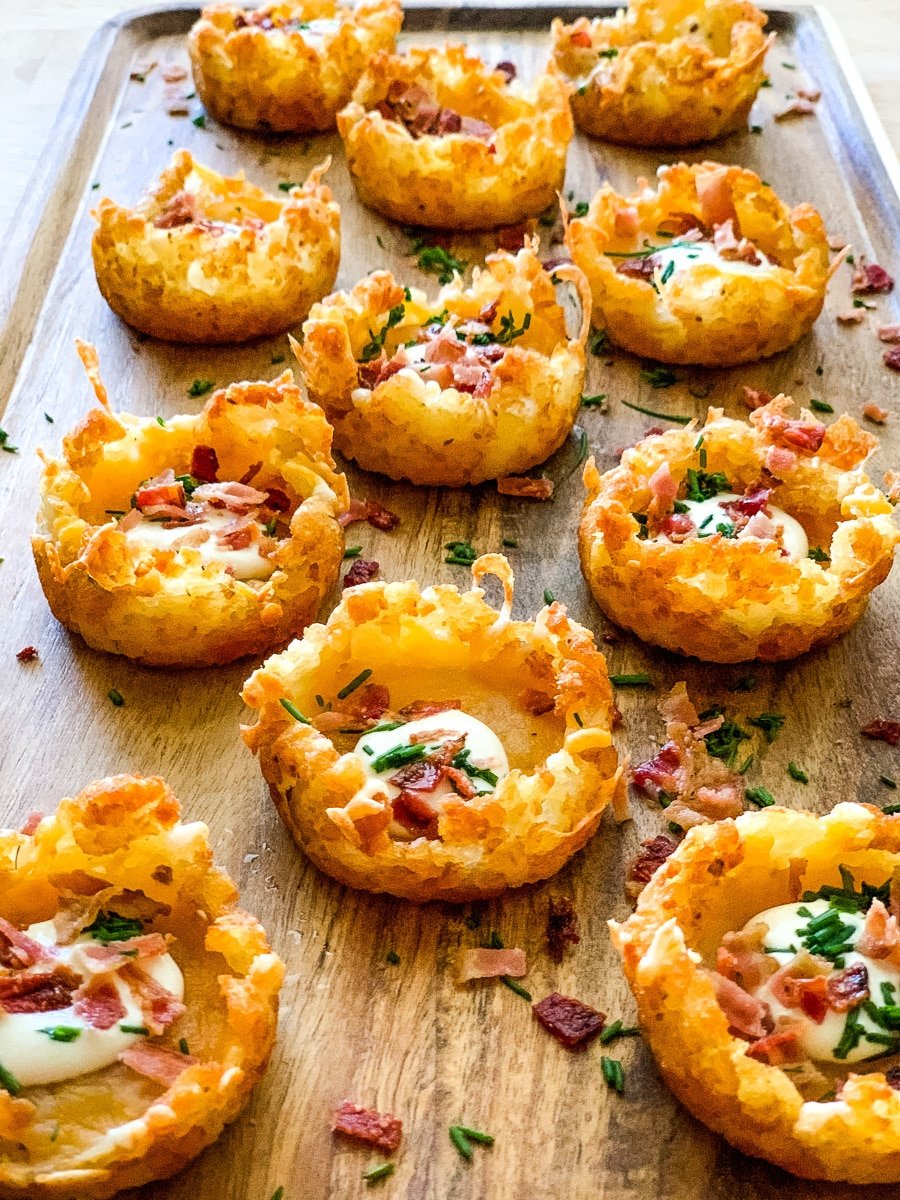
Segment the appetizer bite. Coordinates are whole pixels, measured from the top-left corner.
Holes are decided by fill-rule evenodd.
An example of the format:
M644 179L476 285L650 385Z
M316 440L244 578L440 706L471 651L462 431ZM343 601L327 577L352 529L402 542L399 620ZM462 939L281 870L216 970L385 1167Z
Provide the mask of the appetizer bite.
M313 303L334 286L340 254L340 209L321 179L331 160L313 169L305 183L278 199L245 180L242 173L229 179L197 163L187 150L179 150L152 190L131 210L104 197L92 214L97 222L91 247L99 289L114 312L131 326L151 336L182 343L236 343L284 332L302 321Z
M363 0L356 6L340 5L333 0L301 0L297 2L268 4L252 11L227 3L205 7L190 31L188 42L195 87L206 109L217 121L243 129L302 133L334 129L336 113L347 103L368 61L377 51L392 51L403 20L400 0Z
M582 272L570 265L558 267L556 277L574 282L582 302L582 327L577 340L567 337L565 311L557 301L553 282L538 258L536 240L514 255L500 251L488 257L485 271L476 269L471 287L465 289L457 277L431 300L420 290L401 287L387 271L374 272L348 293L340 291L314 306L303 328L304 344L295 348L311 398L322 406L334 427L337 448L364 468L421 485L462 486L528 470L549 457L568 436L580 406L585 366L585 345L590 319L590 294Z
M33 548L41 583L53 614L91 646L157 666L210 666L266 651L290 638L315 617L324 595L339 574L344 537L338 519L350 506L346 482L331 459L331 430L319 408L302 398L289 370L272 382L237 383L215 392L200 414L146 419L111 411L93 347L77 344L100 405L63 442L63 459L44 458L41 503Z
M506 62L493 69L458 45L410 50L404 55L379 54L372 60L337 123L357 190L364 203L391 219L419 226L447 229L486 229L513 225L553 204L564 179L566 151L574 131L565 84L552 70L541 75L533 86L526 88L515 79L515 66Z
M568 26L557 18L552 23L553 61L572 86L571 105L577 125L588 133L615 143L638 146L689 146L746 128L749 112L764 78L764 57L775 36L762 34L767 16L747 0L707 0L703 3L674 0L629 0L628 7L605 19L579 18Z
M610 735L614 707L604 659L589 632L568 619L564 607L554 601L532 621L512 621L513 576L506 559L485 554L472 567L476 587L466 593L445 584L421 590L415 582L371 583L349 589L324 626L317 625L252 674L242 696L259 718L242 733L259 760L279 812L297 844L321 870L350 886L418 901L475 899L551 876L590 839L610 801L620 819L627 814L622 772ZM480 583L490 573L503 584L504 600L499 614L486 602Z
M900 931L897 920L900 819L856 803L841 803L826 817L774 808L694 828L642 891L633 917L610 928L638 1007L642 1029L667 1084L694 1115L741 1150L764 1158L799 1176L863 1184L900 1182Z
M779 660L793 657L844 633L860 618L870 592L888 576L899 537L888 498L870 482L863 466L878 442L845 414L827 428L804 409L798 417L788 416L793 401L780 395L750 415L750 423L723 417L721 409L710 409L705 426L649 436L623 453L620 465L601 477L592 458L585 466L584 480L588 495L578 531L582 570L600 607L612 619L649 642L708 661Z
M807 202L790 210L753 171L706 162L660 167L656 192L641 178L633 196L619 196L608 182L595 194L586 217L570 221L565 237L574 262L586 273L593 295L593 324L605 329L613 342L632 353L666 363L730 366L767 357L794 344L809 331L823 306L828 281L840 258L829 268L828 242L820 214Z
M206 825L180 823L180 805L161 779L121 775L92 783L74 799L63 799L54 814L30 818L22 832L4 831L0 842L0 1193L30 1200L77 1195L95 1200L173 1174L211 1143L236 1116L265 1070L273 1044L283 968L256 919L236 907L237 894L231 880L213 866Z

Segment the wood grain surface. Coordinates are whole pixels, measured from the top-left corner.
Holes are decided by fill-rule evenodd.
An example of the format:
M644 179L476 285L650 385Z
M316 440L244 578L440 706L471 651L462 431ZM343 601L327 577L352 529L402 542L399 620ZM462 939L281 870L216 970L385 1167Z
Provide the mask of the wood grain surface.
M280 1185L287 1200L348 1200L370 1194L360 1176L379 1157L330 1137L330 1110L343 1097L402 1116L405 1131L394 1177L376 1186L395 1200L654 1200L887 1197L897 1190L804 1184L736 1153L686 1115L663 1087L639 1039L613 1044L627 1071L624 1097L608 1092L600 1075L600 1047L570 1055L536 1025L525 1000L497 984L455 985L453 957L496 931L529 954L528 988L536 999L559 989L632 1024L634 1011L606 932L606 920L624 916L623 865L662 824L660 813L635 800L632 821L617 827L608 816L591 846L553 880L480 907L423 906L357 894L335 885L305 862L279 824L257 768L238 736L241 683L255 663L202 672L159 672L90 651L53 622L39 589L28 546L37 481L36 446L52 450L91 402L72 343L76 335L96 343L114 406L163 417L201 406L186 395L192 379L269 378L284 369L271 360L289 352L285 337L238 349L177 348L141 339L113 318L97 292L89 258L90 205L101 194L130 202L179 145L218 170L245 169L250 179L273 188L333 153L330 181L343 207L342 287L383 265L412 282L438 286L417 272L407 235L357 205L335 137L264 139L165 115L159 65L143 84L127 78L135 62L185 62L186 10L145 19L101 40L57 141L63 177L44 164L50 209L31 218L32 251L4 286L8 306L0 394L13 393L3 423L19 453L0 456L0 494L5 514L1 574L4 751L0 763L0 820L10 823L107 773L163 773L191 817L208 821L217 853L288 965L279 1039L268 1075L244 1115L212 1149L173 1181L142 1189L143 1200L267 1200ZM839 328L834 315L848 306L850 269L842 267L815 332L794 350L754 367L731 371L680 370L676 387L654 391L640 378L640 364L623 354L591 359L585 392L609 394L608 411L583 410L577 430L546 468L558 486L551 505L499 498L491 486L458 492L418 490L348 470L353 494L381 499L402 516L401 527L389 535L357 525L348 539L381 563L383 577L469 583L465 569L444 564L443 543L466 538L481 552L516 539L517 615L535 613L547 588L599 636L606 628L578 572L573 533L582 497L580 467L586 444L605 468L655 421L624 407L623 400L671 413L701 415L709 402L737 415L742 384L819 398L858 417L870 398L892 411L873 474L898 461L898 379L883 368L874 326L897 315L883 299L861 328ZM766 785L782 803L826 812L838 799L894 800L878 776L900 774L900 751L861 739L857 729L875 716L900 716L897 659L900 598L895 579L880 589L858 628L832 648L788 664L753 669L759 684L750 694L728 690L744 668L710 668L650 649L624 635L605 647L612 672L650 671L654 688L619 693L625 720L619 750L639 761L660 739L656 697L683 678L701 705L719 702L744 715L775 709L788 715L782 736L760 754L747 782ZM757 117L764 131L727 139L713 154L753 167L791 201L810 200L820 208L831 231L888 266L900 236L900 212L817 23L803 15L782 19ZM484 15L466 32L457 12L453 29L489 60L513 59L529 77L547 55L543 21L514 12L508 30ZM604 176L624 187L665 159L577 139L571 149L566 187L574 201L588 198ZM571 895L581 918L582 943L557 968L543 949L550 895ZM824 89L818 117L776 125L771 116L801 79ZM458 1121L489 1130L497 1141L467 1164L448 1141L447 1127ZM408 21L418 40L441 41L432 14L417 12ZM492 247L484 237L457 240L454 252L472 262ZM28 643L39 647L40 662L19 665L13 654ZM790 759L810 772L806 788L787 775ZM121 709L106 698L113 687L126 699Z

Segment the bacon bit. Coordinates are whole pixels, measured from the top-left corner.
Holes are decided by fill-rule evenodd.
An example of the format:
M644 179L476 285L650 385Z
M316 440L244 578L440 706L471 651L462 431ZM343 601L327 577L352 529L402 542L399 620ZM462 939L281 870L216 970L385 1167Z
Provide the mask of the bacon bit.
M145 63L137 62L129 75L130 80L141 82L152 72L157 65L157 60L151 60Z
M171 1087L187 1068L198 1063L199 1059L189 1054L185 1054L141 1041L131 1046L119 1055L119 1061L142 1076L151 1079L167 1088Z
M403 790L418 792L433 792L442 781L445 774L440 764L432 759L407 764L389 779L389 783Z
M82 1017L89 1025L99 1030L107 1030L125 1017L127 1012L116 987L109 981L101 981L91 983L79 993L74 1002L73 1010L77 1016Z
M339 523L344 527L360 521L366 521L374 527L386 531L393 529L401 522L399 517L377 501L351 499L349 510L339 518Z
M344 711L360 718L373 721L379 720L390 707L390 693L386 686L378 684L367 684L352 693L343 703Z
M553 710L555 706L555 699L545 692L532 688L526 688L518 695L518 702L520 706L533 715L538 716L543 715Z
M437 701L425 700L417 700L399 710L399 715L407 721L412 721L446 711L461 709L461 699Z
M860 730L861 735L869 739L883 741L892 746L900 745L900 722L893 720L879 718L872 721Z
M888 293L894 288L894 279L886 270L877 264L860 261L857 265L852 279L851 290L855 295L871 295Z
M497 231L497 244L499 249L512 253L514 253L524 247L529 231L526 222L521 222L515 225L502 228ZM483 316L478 318L484 320Z
M865 418L877 424L881 425L885 424L889 416L888 410L881 406L873 402L869 402L864 405L862 412Z
M567 897L551 895L549 901L546 932L548 951L552 960L560 964L563 960L566 947L580 943L580 935L578 931L578 918L571 900Z
M814 115L816 112L814 102L804 98L798 97L790 102L782 109L774 114L774 120L780 122L798 116Z
M746 991L753 991L778 971L778 965L771 955L765 954L762 949L766 928L762 923L741 931L726 933L717 951L716 968L718 973L733 981Z
M773 397L771 393L763 390L754 389L744 384L743 391L743 401L747 408L752 411L763 407L772 401Z
M717 1003L729 1022L729 1031L736 1035L755 1041L764 1037L767 1032L763 1022L769 1007L756 997L747 993L733 981L713 971L712 980L715 988Z
M682 763L681 752L674 742L668 742L650 759L631 769L631 781L633 786L654 800L658 799L660 792L674 793L678 785L675 773Z
M866 320L866 311L861 308L854 308L839 313L835 316L838 322L845 325L857 325Z
M370 582L376 578L380 569L379 562L372 560L356 559L344 577L343 588L347 588Z
M20 828L20 831L23 835L30 836L35 832L45 814L39 811L33 811L26 819ZM5 963L2 965L10 965Z
M219 464L216 451L212 446L198 445L193 448L190 470L190 474L204 483L211 483L216 482L218 477Z
M789 1030L782 1032L774 1033L760 1038L748 1047L746 1055L758 1061L774 1066L796 1062L801 1059L798 1030Z
M827 429L823 423L813 419L788 419L777 413L768 413L763 418L762 424L771 440L776 443L790 448L816 453L821 447Z
M376 106L384 119L402 124L414 138L426 135L442 136L449 133L459 133L489 140L494 132L493 127L477 119L461 115L454 110L441 105L420 85L413 83L408 84L396 79L390 86L386 98Z
M451 766L447 768L446 773L447 780L456 794L466 801L474 798L478 795L478 790L465 772Z
M890 915L882 902L876 898L872 903L867 914L862 934L857 944L858 952L867 957L877 960L888 958L900 943L900 930L896 916Z
M288 497L284 491L278 488L266 488L266 494L267 498L266 505L274 511L281 513L289 511L291 503Z
M821 90L817 88L810 88L796 87L796 94L800 97L814 103L818 102L821 98ZM844 248L839 246L839 249Z
M868 999L870 994L868 971L864 963L854 963L827 979L827 994L828 1004L833 1011L845 1012L860 1005Z
M779 969L772 978L770 986L773 996L788 1008L799 1008L817 1024L822 1024L829 1009L827 990L827 981L824 975L816 975L812 977L801 976L799 972L816 968L815 961L803 955Z
M581 1050L602 1031L606 1018L605 1014L573 998L555 992L532 1006L533 1014L540 1024L566 1048L572 1050Z
M670 511L678 494L679 482L673 475L668 460L657 468L649 478L648 483L652 498L648 508L648 516L659 516Z
M617 210L614 217L614 233L617 238L628 238L636 236L640 230L640 217L637 209L631 205Z
M167 945L164 937L158 933L152 933L105 945L98 944L86 947L84 952L87 959L95 961L104 971L113 970L129 961L150 959L166 953Z
M162 69L162 78L165 82L170 83L178 82L187 78L188 72L186 68L177 64L169 64Z
M25 663L34 661L39 658L39 653L36 647L30 645L24 647L16 653L16 657L19 662Z
M883 482L887 497L892 504L897 504L900 500L900 472L892 470L886 470L884 477Z
M496 65L494 70L503 74L506 78L506 82L509 83L517 77L517 68L512 62L504 60Z
M65 966L59 965L49 972L34 973L20 972L14 975L0 977L0 1007L10 1014L59 1011L71 1005L73 996L81 984L83 978Z
M757 249L751 241L742 235L739 240L734 229L734 221L730 219L723 224L715 227L713 238L715 248L721 257L727 261L743 261L753 265L759 265L761 261Z
M135 494L135 507L143 512L149 509L168 508L184 510L186 502L183 485L175 480L173 471L169 470L138 489Z
M554 484L552 480L543 476L538 478L508 475L497 479L497 494L512 496L535 501L549 501L554 493Z
M161 229L171 229L194 223L198 220L197 199L193 193L180 191L171 197L153 222L155 227Z
M265 504L268 498L267 493L237 481L218 481L210 483L204 483L195 489L192 499L198 502L208 503L216 508L225 508L227 511L242 515L246 514L252 509Z
M847 248L848 242L839 236L835 235L830 235L827 240L829 249L834 252L839 252Z
M639 258L619 260L616 264L615 269L618 274L631 278L649 282L653 279L657 265L653 255Z
M797 455L792 451L780 446L771 446L766 454L765 463L766 469L779 478L789 472L797 465Z
M463 983L479 979L496 978L502 976L521 978L527 974L527 963L525 951L518 948L505 949L476 948L463 950L458 959L458 974L459 982Z
M375 1111L363 1108L345 1100L339 1106L333 1115L332 1130L353 1139L376 1146L388 1153L393 1153L399 1146L402 1134L402 1121L390 1114L380 1114Z
M416 836L423 836L433 841L438 835L438 814L425 797L414 791L403 791L391 801L393 819Z
M582 29L573 31L570 35L570 41L573 46L588 48L593 45L591 36L588 30Z
M886 366L893 370L900 371L900 346L896 346L891 349L883 352L883 361Z
M722 505L733 519L737 516L750 517L764 512L770 501L772 493L772 489L759 484L747 490L746 494L734 501Z
M187 116L190 111L190 104L182 88L177 85L169 85L164 88L163 97L167 114L173 116Z
M13 969L27 968L37 963L51 960L53 955L50 949L27 935L5 919L0 918L0 965Z
M120 975L138 996L145 1023L153 1034L161 1034L170 1025L186 1012L186 1007L173 993L158 983L141 969L132 965L121 968Z
M656 871L677 848L678 843L665 835L658 835L655 837L641 842L642 850L630 864L626 879L626 892L635 900Z
M881 325L877 331L879 340L886 343L900 343L900 323Z
M737 219L732 193L728 185L728 167L716 167L715 169L698 173L696 180L696 189L703 219L708 228L713 228L728 221Z
M664 535L675 544L681 544L697 531L695 525L689 514L671 513L663 519L657 532Z

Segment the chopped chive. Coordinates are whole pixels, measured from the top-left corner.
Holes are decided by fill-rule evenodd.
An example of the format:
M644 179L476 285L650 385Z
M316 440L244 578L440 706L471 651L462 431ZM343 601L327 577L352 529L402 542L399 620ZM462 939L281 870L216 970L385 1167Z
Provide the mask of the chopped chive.
M625 1076L621 1062L606 1056L601 1056L601 1068L604 1079L610 1089L620 1095L624 1092Z
M745 798L750 802L762 808L771 806L775 804L775 798L769 790L762 786L745 789Z
M188 395L192 397L199 397L204 395L210 391L215 387L214 381L201 379L195 379L191 384L188 390Z
M443 562L448 564L470 566L474 563L478 556L477 551L468 541L456 541L445 544L444 548L449 551Z
M119 1028L123 1033L145 1036L149 1036L149 1030L146 1026L140 1025L132 1025L120 1024Z
M110 688L107 694L109 701L116 707L123 707L125 704L125 700L121 693L116 688Z
M665 413L632 403L624 399L619 401L626 407L648 416L673 422L679 424L687 424L694 418L690 416Z
M809 774L792 761L788 763L787 770L792 779L804 784L809 784Z
M205 128L206 122L206 115L202 113L191 119L194 126L201 129Z
M825 551L818 547L810 547L806 556L813 561L818 562L829 562L829 556Z
M341 689L337 693L338 700L344 700L369 679L373 672L371 668L367 668L362 671Z
M1 428L0 429L0 449L8 453L13 454L18 453L18 448L9 443L9 435L7 431Z
M462 1157L467 1160L471 1160L473 1153L473 1149L469 1140L463 1132L461 1127L455 1125L451 1125L448 1130L450 1139L452 1143Z
M283 1200L285 1190L283 1186L279 1186L272 1195L271 1200Z
M881 783L885 786L893 790L897 788L897 782L892 778L885 775L880 775L879 778Z
M13 1096L17 1096L22 1091L22 1086L16 1077L7 1069L0 1064L0 1086Z
M649 673L635 673L631 674L615 674L609 676L609 681L613 686L620 687L635 687L652 686L652 679Z
M362 1178L368 1187L369 1186L392 1175L396 1170L394 1162L386 1162L369 1169L362 1174Z
M400 727L406 722L400 721L390 721L378 725L368 731L369 733L373 733L389 731Z
M166 422L164 418L160 416L156 416L156 421L158 425L164 428L166 427Z
M178 1047L179 1045L179 1051L184 1055L190 1055L189 1045L186 1038L183 1037L179 1039Z
M608 393L600 393L592 395L583 395L581 399L581 406L587 408L602 408L607 398Z
M502 983L512 991L530 1003L533 999L531 993L515 980L506 975L498 977Z
M831 405L821 400L815 398L810 400L810 407L813 411L830 414L836 410Z
M504 548L518 548L518 541L514 539L510 538L503 538L501 544Z
M395 950L391 949L386 955L386 961L391 965L399 965L401 961L400 957Z
M311 723L296 707L287 697L281 697L279 701L281 705L294 719L303 724L310 725Z
M886 815L893 815L900 814L900 804L886 805L881 811Z
M53 424L55 419L46 412L43 413L44 418L48 423Z
M598 1039L601 1044L606 1044L620 1037L640 1036L640 1029L637 1027L624 1027L622 1021L617 1019L604 1030L600 1035Z
M278 365L286 361L286 355L279 353L272 355L270 360L272 365Z
M344 551L343 557L345 560L356 558L362 553L362 546L354 546L352 547L347 547Z
M678 376L669 368L661 366L654 366L640 370L641 379L655 389L661 389L673 386L678 382Z
M53 1041L64 1043L70 1043L75 1041L80 1035L82 1031L79 1027L60 1025L42 1028L38 1031L45 1034Z
M784 725L786 718L783 714L771 712L764 712L756 716L747 717L749 724L763 730L768 742L773 742L781 731Z
M607 332L604 330L599 330L590 343L590 351L592 355L600 357L610 352L611 344Z
M377 774L389 769L398 768L409 763L420 761L426 757L427 747L425 743L416 743L411 745L397 746L377 757L370 764L372 771Z
M754 761L755 756L751 753L737 768L737 774L745 775Z
M455 1128L458 1128L466 1138L479 1144L490 1146L494 1144L495 1139L493 1135L475 1129L467 1126L459 1125Z
M579 728L583 728L583 720L578 712L573 712L573 718L575 722Z
M50 1140L53 1144L57 1139L59 1135L61 1126L59 1120L55 1121L50 1134Z
M278 183L278 188L283 192L288 193L295 187L302 186L298 183L289 181L283 181Z
M555 597L552 591L548 589L544 589L543 594L544 603L547 605L552 605L555 601Z

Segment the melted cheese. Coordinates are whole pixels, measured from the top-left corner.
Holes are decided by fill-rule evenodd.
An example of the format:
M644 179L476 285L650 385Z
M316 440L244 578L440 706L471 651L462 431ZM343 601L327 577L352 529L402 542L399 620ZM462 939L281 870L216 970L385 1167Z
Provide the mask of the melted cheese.
M127 985L113 973L107 977L116 988L126 1012L125 1016L108 1030L96 1029L76 1014L72 1006L48 1012L26 1013L6 1013L0 1008L0 1063L24 1086L44 1085L79 1077L114 1063L122 1052L147 1035L124 1032L122 1027L142 1028L144 1020L140 1005ZM139 968L182 1001L184 993L184 980L180 969L168 953L141 962ZM57 947L54 963L69 967L87 980L97 972L84 969L84 946L98 944L88 936L81 936L69 945ZM55 928L52 921L32 925L27 931L28 936L45 945L55 945ZM56 1028L78 1029L78 1035L71 1041L57 1041L41 1030Z
M260 553L258 540L241 549L232 549L217 542L216 533L231 523L235 519L232 513L213 511L198 525L167 528L164 522L143 517L140 522L125 531L125 537L136 546L149 550L165 550L178 549L177 542L197 529L209 530L210 536L198 546L192 547L200 556L201 563L217 562L229 568L232 575L239 580L254 580L267 579L272 573L275 566L274 562Z
M742 498L735 493L722 493L714 497L700 501L684 501L685 506L698 531L700 537L708 536L716 532L717 525L721 523L730 526L732 519L722 505ZM803 559L807 557L809 548L807 536L803 527L797 520L779 508L769 505L766 514L773 523L779 528L781 544L792 559ZM739 540L746 533L742 529L737 536Z

